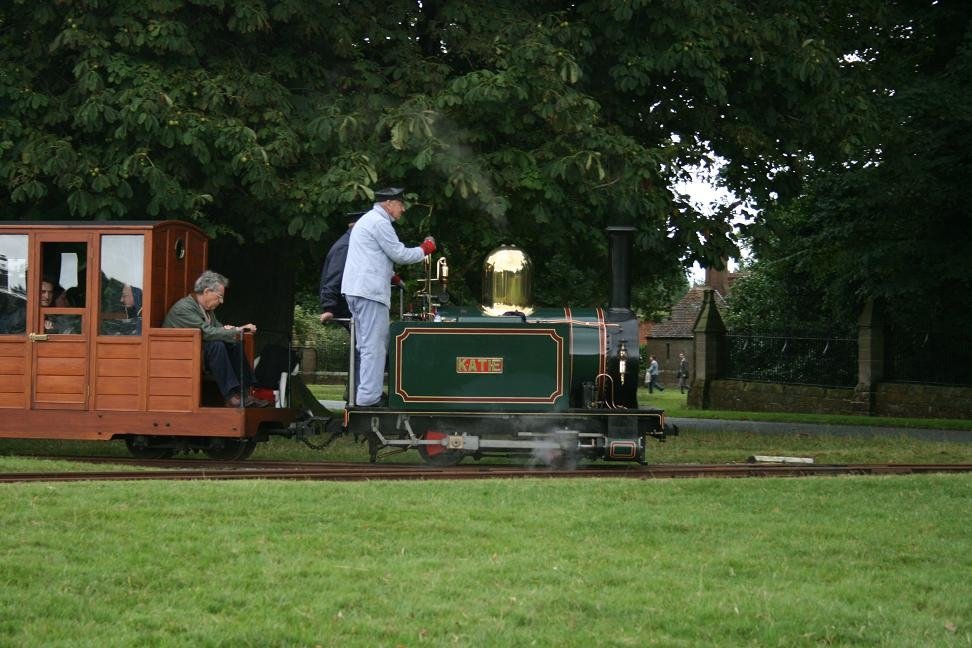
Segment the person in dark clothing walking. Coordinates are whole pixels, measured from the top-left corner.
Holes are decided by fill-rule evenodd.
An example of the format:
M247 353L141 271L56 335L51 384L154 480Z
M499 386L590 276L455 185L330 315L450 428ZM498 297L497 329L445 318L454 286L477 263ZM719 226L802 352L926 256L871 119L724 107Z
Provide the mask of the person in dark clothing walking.
M655 356L651 355L649 357L649 366L646 375L646 382L649 389L649 394L653 393L653 389L657 389L664 392L664 388L657 382L659 371L659 366Z
M680 357L679 364L677 371L677 375L680 391L683 394L688 390L688 379L689 375L688 362L684 353L680 353L679 356Z

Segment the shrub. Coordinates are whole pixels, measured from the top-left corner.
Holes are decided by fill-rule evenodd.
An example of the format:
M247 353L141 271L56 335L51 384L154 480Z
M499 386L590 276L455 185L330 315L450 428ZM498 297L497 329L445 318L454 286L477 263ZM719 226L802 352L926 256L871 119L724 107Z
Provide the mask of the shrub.
M307 310L299 304L294 309L293 341L294 346L314 349L316 356L316 371L348 371L349 334L343 327L336 325L321 325L318 314Z

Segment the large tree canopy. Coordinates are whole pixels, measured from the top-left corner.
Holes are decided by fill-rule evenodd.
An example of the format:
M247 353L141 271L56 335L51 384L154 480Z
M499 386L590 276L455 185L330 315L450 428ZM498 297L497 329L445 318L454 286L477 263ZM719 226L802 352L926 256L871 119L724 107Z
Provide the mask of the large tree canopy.
M923 329L952 320L964 328L972 314L972 277L967 264L972 255L972 241L967 232L972 189L972 2L942 2L890 5L883 24L874 26L883 48L856 52L871 68L876 84L872 115L878 128L868 131L857 154L838 164L816 166L803 193L795 202L781 203L751 230L758 261L754 270L761 278L752 287L776 285L776 305L768 306L765 299L747 308L749 322L775 318L788 294L791 320L812 320L822 315L853 324L865 298L881 297L889 304L888 315L901 325Z
M196 222L212 233L252 242L298 238L329 241L343 229L341 213L367 205L377 184L405 183L416 198L402 226L405 240L432 232L471 291L485 251L509 239L524 245L550 271L537 278L538 298L549 303L590 303L604 300L605 225L636 225L636 277L672 276L686 262L722 260L735 249L726 213L703 214L669 186L713 152L727 159L726 180L746 197L783 199L798 193L809 166L838 163L865 141L870 118L869 67L848 64L844 55L881 36L864 27L883 17L886 3L803 0L780 4L754 0L493 0L486 2L447 0L81 0L54 3L8 0L0 10L0 209L4 218L179 218Z

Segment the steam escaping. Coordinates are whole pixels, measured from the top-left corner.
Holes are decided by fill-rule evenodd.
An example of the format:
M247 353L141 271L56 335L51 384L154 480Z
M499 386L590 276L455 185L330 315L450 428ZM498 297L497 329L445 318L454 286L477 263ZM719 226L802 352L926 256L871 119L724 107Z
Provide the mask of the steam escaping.
M460 198L467 199L471 196L475 196L500 230L505 230L508 225L507 213L509 206L507 198L497 192L489 172L480 158L470 147L462 142L470 140L470 135L441 113L437 112L432 119L433 135L429 146L416 156L416 167L423 168L428 164L448 179L449 187L447 191L459 194Z
M559 429L537 436L538 445L532 449L530 460L527 464L530 468L545 467L554 470L573 470L577 468L579 458L578 445L579 432Z

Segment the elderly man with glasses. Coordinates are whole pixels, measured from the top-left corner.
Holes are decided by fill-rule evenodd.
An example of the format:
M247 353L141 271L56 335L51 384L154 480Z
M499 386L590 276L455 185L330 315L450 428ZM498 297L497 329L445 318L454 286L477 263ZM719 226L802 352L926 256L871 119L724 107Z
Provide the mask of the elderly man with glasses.
M224 300L229 280L223 275L207 270L201 274L194 284L193 292L175 303L170 309L163 323L163 327L176 328L198 328L202 331L205 367L216 379L227 407L268 407L270 403L248 395L248 388L253 381L249 365L243 358L242 350L238 342L243 332L256 332L256 325L249 323L238 326L222 324L215 315L215 310Z

